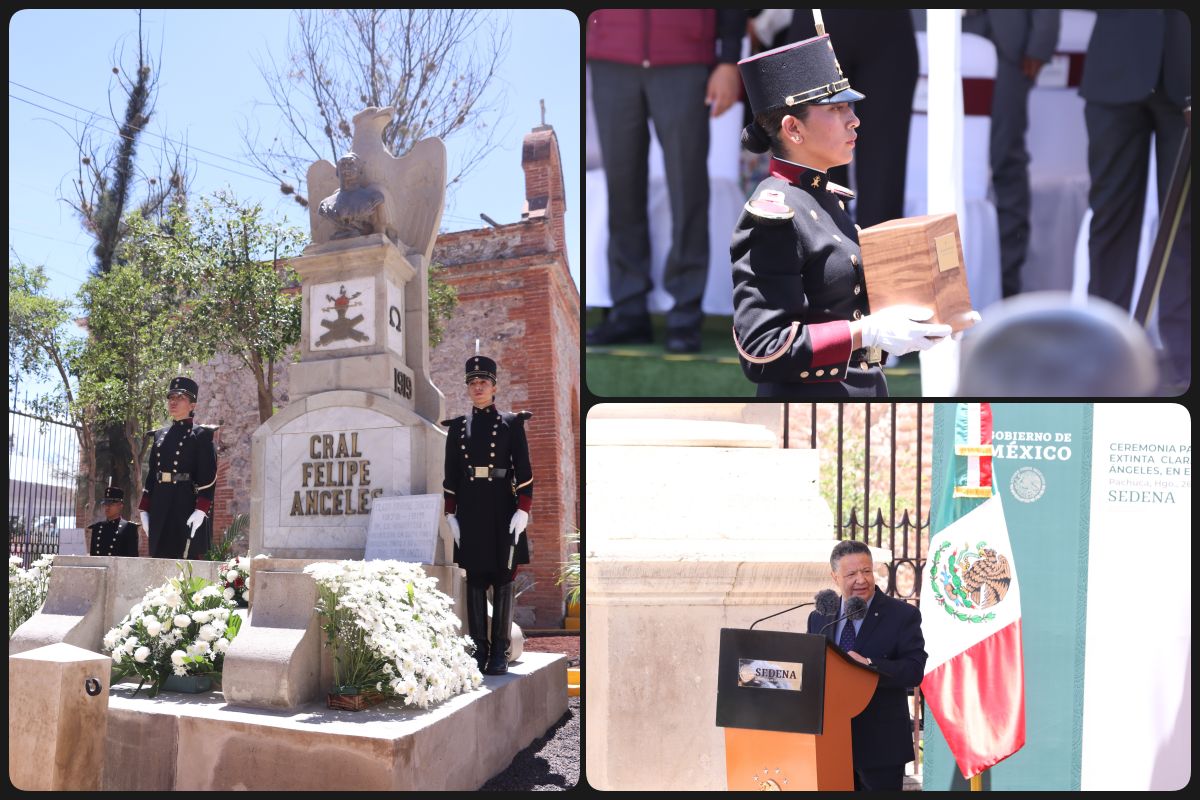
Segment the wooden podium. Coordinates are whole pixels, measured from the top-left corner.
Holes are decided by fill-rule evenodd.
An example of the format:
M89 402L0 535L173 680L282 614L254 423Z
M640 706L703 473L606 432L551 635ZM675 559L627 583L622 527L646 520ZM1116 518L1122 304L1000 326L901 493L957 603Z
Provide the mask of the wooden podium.
M851 659L821 635L722 628L718 673L717 725L725 728L727 789L797 791L854 789L850 719L864 710L873 695L878 679L878 672Z

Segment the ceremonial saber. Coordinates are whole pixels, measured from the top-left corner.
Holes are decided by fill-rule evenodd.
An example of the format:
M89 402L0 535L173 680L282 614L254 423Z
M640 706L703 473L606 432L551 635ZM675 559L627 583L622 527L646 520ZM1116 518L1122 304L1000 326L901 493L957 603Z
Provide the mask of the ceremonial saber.
M1161 212L1158 229L1153 243L1149 264L1133 315L1136 322L1146 328L1158 302L1168 262L1180 227L1190 191L1190 157L1191 139L1190 116L1190 97L1184 110L1185 124L1184 133L1176 159Z
M821 10L813 8L812 12L817 36L822 36L825 34L825 30Z

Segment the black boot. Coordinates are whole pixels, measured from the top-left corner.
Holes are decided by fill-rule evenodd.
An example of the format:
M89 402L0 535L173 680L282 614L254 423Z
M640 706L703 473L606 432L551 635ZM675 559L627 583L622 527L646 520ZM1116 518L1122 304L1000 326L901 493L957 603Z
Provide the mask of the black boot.
M487 587L468 584L467 593L467 616L468 634L476 646L474 656L480 671L484 671L487 664L489 652L488 636L487 595Z
M501 586L493 587L493 601L490 656L485 673L489 675L502 675L507 673L508 657L513 611L513 584L510 582Z

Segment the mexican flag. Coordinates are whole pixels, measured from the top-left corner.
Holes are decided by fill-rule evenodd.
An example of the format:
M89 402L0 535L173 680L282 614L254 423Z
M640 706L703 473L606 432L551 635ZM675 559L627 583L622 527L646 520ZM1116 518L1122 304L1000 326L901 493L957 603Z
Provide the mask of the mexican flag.
M922 624L928 657L922 691L964 778L970 778L1018 751L1025 744L1024 678L1019 587L1000 494L990 491L990 460L990 409L987 403L960 404L956 420L956 453L953 459L954 480L943 483L946 488L954 487L954 496L939 505L950 510L949 519L934 519L921 593Z

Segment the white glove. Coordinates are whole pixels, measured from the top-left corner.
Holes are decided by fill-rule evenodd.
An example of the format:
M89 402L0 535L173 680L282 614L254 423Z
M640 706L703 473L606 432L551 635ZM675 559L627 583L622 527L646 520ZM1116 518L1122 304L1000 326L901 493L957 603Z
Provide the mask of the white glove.
M920 322L933 316L931 310L915 306L902 305L889 307L861 318L861 338L863 347L878 347L894 355L902 355L917 350L927 350L952 332L950 326L941 324L924 324Z
M150 525L148 512L144 511L139 511L141 524L142 529L148 533Z
M460 545L461 541L461 533L459 523L458 523L454 514L446 514L445 516L448 524L451 530L455 545Z
M526 529L529 517L528 512L517 508L510 522L509 530L513 535L513 544L517 544L520 534Z
M981 323L981 316L977 311L973 310L966 314L966 319L971 321L975 324ZM956 342L961 341L967 328L964 328L952 334L951 339Z
M191 530L191 536L194 536L199 527L201 526L206 518L205 512L197 509L192 512L186 523Z

